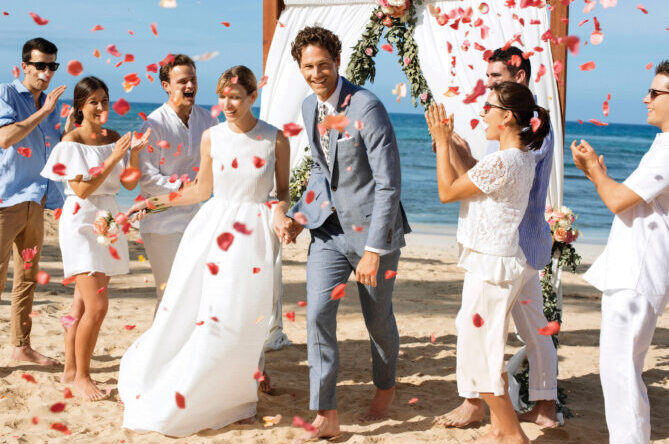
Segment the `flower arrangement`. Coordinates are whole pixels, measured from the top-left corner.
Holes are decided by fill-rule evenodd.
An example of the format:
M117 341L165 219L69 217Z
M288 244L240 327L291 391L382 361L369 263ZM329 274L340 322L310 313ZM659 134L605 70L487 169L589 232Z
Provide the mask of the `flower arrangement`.
M547 206L545 212L545 218L550 227L553 239L553 242L560 242L566 244L570 244L576 240L579 235L579 231L574 227L574 223L577 217L570 208L563 206L554 209L550 206Z
M120 212L115 217L109 210L101 210L96 214L96 218L94 222L94 231L97 235L97 242L105 247L117 242L120 231L127 234L131 226L125 214Z
M305 155L301 163L292 171L289 187L290 191L291 205L293 205L299 201L307 187L313 165L313 161L310 155ZM309 147L305 147L305 151L309 150Z
M410 7L410 0L377 0L378 5L381 7L381 12L386 15L395 18L400 19L402 22L406 22L408 14Z

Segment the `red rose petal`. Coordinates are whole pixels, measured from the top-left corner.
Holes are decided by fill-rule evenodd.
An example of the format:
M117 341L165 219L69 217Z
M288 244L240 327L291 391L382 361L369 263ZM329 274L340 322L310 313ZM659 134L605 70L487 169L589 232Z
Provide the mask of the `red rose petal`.
M74 276L71 276L62 280L62 285L66 286L76 281L76 275L72 275Z
M479 120L477 119L472 119L470 122L471 128L474 129L478 126L479 122Z
M20 71L18 67L17 66L13 66L11 70L12 74L15 78L19 78L20 74Z
M130 109L130 105L129 104L125 99L121 98L120 97L112 106L113 110L119 115L122 116L126 114Z
M77 214L81 207L79 203L77 202L75 202L74 209L72 214L75 215Z
M151 31L157 38L158 35L157 24L155 23L151 23L150 25Z
M231 164L231 167L236 169L237 167L238 169L238 163L237 158L234 158Z
M74 397L72 391L68 388L67 387L64 389L64 393L63 395L65 399L73 398Z
M548 322L546 326L538 329L538 333L541 335L547 336L551 336L558 333L560 330L560 324L556 321L550 321L552 322Z
M345 295L345 291L346 285L345 283L341 283L337 285L336 285L332 291L331 295L331 299L333 300L337 300L343 298Z
M126 324L128 325L124 325L124 329L128 330L132 330L136 328L136 325Z
M411 398L408 402L409 406L410 405L414 404L418 402L418 398L416 397Z
M185 397L181 394L179 392L175 392L175 400L177 407L181 409L185 409Z
M313 432L318 432L318 429L313 425L312 424L305 421L301 418L298 416L294 416L293 421L293 425L297 427L301 427L302 428L308 432L315 433Z
M261 270L261 268L259 267L253 267L252 271L254 275L255 274L258 274Z
M58 402L50 406L50 411L56 413L58 413L64 411L66 404L62 402Z
M76 60L72 60L68 62L67 67L67 71L70 75L75 76L79 76L83 71L83 67L80 61Z
M595 69L596 67L595 63L594 61L590 61L580 65L580 70L583 71L591 71Z
M141 175L141 171L137 168L132 167L128 167L123 170L123 171L120 176L121 183L122 182L133 182L139 179Z
M222 25L226 27L230 27L230 22L222 21L224 22L221 22Z
M303 129L300 125L291 122L291 123L284 124L283 128L283 132L284 136L289 137L295 136L299 134L302 130Z
M227 251L230 247L233 242L234 238L234 234L227 232L223 233L217 237L217 243L219 247L220 248L224 251Z
M22 373L20 377L28 382L37 384L37 382L33 376L27 373Z
M121 53L119 52L114 44L111 44L106 47L106 51L110 54L115 57L120 57L121 55Z
M533 132L536 132L540 126L541 125L541 121L540 119L536 117L532 117L530 120L531 127Z
M66 167L64 164L60 163L57 163L53 165L52 170L55 174L62 176L66 175Z
M41 285L45 285L48 284L50 280L50 276L48 272L42 270L37 273L36 281Z
M295 322L295 312L293 311L289 311L291 312L286 312L284 315L289 321L294 322Z
M463 103L470 104L476 102L477 98L485 94L486 92L486 88L483 80L479 79L471 93L464 98Z
M265 159L261 158L257 156L253 156L253 163L256 168L262 168L266 163Z
M61 423L52 423L50 427L51 429L59 431L66 435L70 435L72 433L71 432L67 426Z
M648 12L642 4L640 4L635 7L640 10L642 13L647 14L648 14Z
M217 275L219 269L218 265L212 262L206 264L209 270L212 275Z
M598 126L608 126L608 123L602 122L596 119L590 119L587 121Z
M381 45L381 49L382 49L390 53L394 52L393 51L393 46L387 43Z
M300 301L298 301L298 306L303 307L305 307L307 304L307 302L302 300Z
M392 270L387 270L384 276L386 280L393 278L397 275L397 272Z
M196 326L200 326L204 324L204 321L198 321L197 323L196 321Z
M473 324L475 327L480 328L484 323L484 321L482 317L477 313L475 314L474 314L472 318Z
M248 229L245 224L244 224L240 222L235 222L233 225L233 229L238 232L245 235L250 235L254 231Z
M532 302L530 301L532 300L528 299L526 300L522 300L518 301L523 305L526 305Z
M294 220L302 225L306 225L308 222L308 220L304 214L300 212L296 212L293 216L293 218Z
M39 422L39 418L37 417L32 417L31 422L33 423L31 424L37 425Z
M43 26L49 23L49 20L41 17L37 14L33 12L29 12L29 14L37 25L42 26Z
M430 338L430 342L433 343L437 342L436 341L436 335L434 334L432 334Z
M104 30L104 28L100 25L95 25L91 30L91 32L95 32L97 31Z
M17 153L22 156L27 158L31 158L32 154L32 152L31 148L27 147L18 147L17 149Z
M119 260L120 260L120 257L117 251L114 247L110 246L108 248L110 254L114 259Z

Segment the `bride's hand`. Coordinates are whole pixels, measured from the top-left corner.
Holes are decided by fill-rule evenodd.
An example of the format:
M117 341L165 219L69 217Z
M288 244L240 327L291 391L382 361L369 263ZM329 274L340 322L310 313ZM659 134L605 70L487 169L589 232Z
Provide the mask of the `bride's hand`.
M131 153L137 153L144 149L148 143L148 140L151 133L151 128L148 128L146 132L142 136L141 138L137 138L137 133L133 132L132 136L131 145Z
M288 244L294 241L291 236L290 229L292 225L292 219L279 212L275 212L273 219L273 228L277 236L282 243Z
M446 112L443 104L439 104L433 103L428 109L425 114L425 118L428 126L429 131L435 144L435 148L440 147L444 147L450 142L453 135L454 127L454 115L452 114L448 117L446 116Z
M144 219L146 216L147 200L144 200L137 202L127 211L126 215L131 223Z

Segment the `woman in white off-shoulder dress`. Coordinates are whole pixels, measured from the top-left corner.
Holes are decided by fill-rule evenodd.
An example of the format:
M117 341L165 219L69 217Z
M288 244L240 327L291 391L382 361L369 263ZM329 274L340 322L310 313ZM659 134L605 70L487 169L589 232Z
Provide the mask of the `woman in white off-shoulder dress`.
M280 239L289 239L290 220L285 215L289 202L289 143L278 129L252 116L251 107L257 96L256 79L247 67L235 67L226 71L219 80L217 92L226 121L205 131L202 138L200 171L194 182L185 186L177 195L153 197L132 207L143 217L144 208L191 204L208 199L189 224L178 248L162 301L159 306L152 326L130 347L121 360L118 389L125 407L123 427L137 431L154 431L173 436L186 436L204 429L217 429L237 421L253 418L256 412L258 380L262 374L263 347L273 309L274 284L280 277ZM275 182L279 201L268 201Z
M109 211L113 215L119 214L119 209L115 195L119 192L121 183L129 190L136 186L138 176L122 182L121 177L126 165L136 168L138 163L138 154L146 144L148 134L140 140L133 139L129 133L120 138L116 132L103 128L109 108L108 90L104 82L94 77L86 77L77 83L74 91L73 110L75 122L81 126L63 136L63 140L54 147L41 174L49 179L66 183L65 192L67 196L59 222L59 238L65 278L76 278L73 304L63 323L65 330L65 365L61 383L74 383L76 391L83 397L90 400L100 400L105 396L90 378L90 360L108 305L107 287L111 276L128 274L128 247L123 232L119 227L116 242L106 246L99 243L94 224L99 212Z
M504 82L493 87L481 115L487 126L486 139L500 141L500 150L484 157L469 170L459 157L453 143L453 116L447 117L443 105L432 105L426 115L428 126L436 145L439 194L442 203L462 201L458 223L457 240L461 247L460 266L466 270L463 286L462 305L455 322L458 333L456 376L459 393L479 393L491 410L492 430L480 442L529 442L520 426L508 394L507 377L504 365L504 353L510 314L524 281L536 272L529 266L519 245L518 228L526 209L535 169L533 154L527 150L538 149L549 130L549 118L546 110L536 105L532 94L526 86L512 82Z

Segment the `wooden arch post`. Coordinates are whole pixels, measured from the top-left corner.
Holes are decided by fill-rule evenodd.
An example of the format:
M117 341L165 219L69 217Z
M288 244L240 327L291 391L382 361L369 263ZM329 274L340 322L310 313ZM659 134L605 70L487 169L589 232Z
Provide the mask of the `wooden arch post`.
M282 10L285 8L283 0L263 0L263 74L265 70L266 62L275 29Z
M566 97L567 75L567 45L557 45L551 42L551 50L554 62L560 62L563 67L557 78L557 84L559 96L563 134L563 143L564 141L564 130L566 111ZM568 35L568 30L569 8L568 4L564 4L562 0L551 0L550 25L551 32L555 38L564 37ZM552 70L548 67L549 72Z

